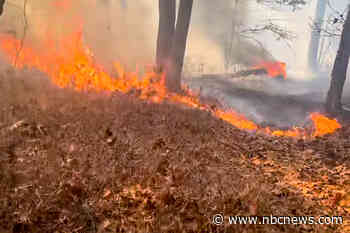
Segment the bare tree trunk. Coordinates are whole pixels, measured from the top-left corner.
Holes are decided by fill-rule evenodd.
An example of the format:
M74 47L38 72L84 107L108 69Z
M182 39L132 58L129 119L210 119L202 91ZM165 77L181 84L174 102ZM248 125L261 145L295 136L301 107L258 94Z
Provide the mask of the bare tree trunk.
M328 92L326 103L326 108L327 112L334 116L336 116L342 113L341 99L344 85L346 78L347 70L349 62L350 50L350 9L349 7L347 17L344 24L339 47L337 53L334 64L331 76L332 76L331 82L330 84L330 88Z
M159 17L158 36L157 40L156 61L158 71L163 71L165 65L170 53L172 40L174 34L175 28L176 6L176 0L159 0Z
M311 33L311 37L308 54L309 58L309 64L310 68L314 71L318 71L319 68L318 55L320 45L321 33L317 30L313 29ZM317 3L315 17L315 24L320 28L322 27L325 14L326 11L327 1L323 0L318 0Z
M177 19L175 33L172 41L172 45L168 63L167 66L166 87L171 91L179 92L181 89L181 75L183 67L185 53L190 22L193 4L193 0L181 0L180 3Z
M0 0L0 15L2 15L5 2L5 0Z

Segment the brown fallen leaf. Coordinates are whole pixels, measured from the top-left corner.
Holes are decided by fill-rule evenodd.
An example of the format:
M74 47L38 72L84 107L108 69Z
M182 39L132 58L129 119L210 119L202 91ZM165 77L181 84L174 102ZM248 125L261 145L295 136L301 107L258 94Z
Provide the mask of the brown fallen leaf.
M108 189L107 189L104 194L103 197L104 198L106 198L110 196L112 192Z

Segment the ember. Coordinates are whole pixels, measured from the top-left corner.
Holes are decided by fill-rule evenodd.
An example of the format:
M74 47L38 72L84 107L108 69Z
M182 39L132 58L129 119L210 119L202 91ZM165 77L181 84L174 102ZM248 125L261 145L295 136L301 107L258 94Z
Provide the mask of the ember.
M113 91L118 91L123 93L127 93L132 90L137 90L139 94L138 97L142 99L158 103L166 100L175 103L181 103L188 106L210 112L217 117L231 124L240 129L259 132L275 136L283 136L300 138L308 136L312 137L332 133L337 129L341 127L337 121L329 119L321 114L315 113L311 115L315 130L312 135L307 135L306 130L297 128L289 130L278 130L274 131L268 128L262 128L251 121L231 110L217 110L213 111L206 105L200 102L198 97L186 89L187 95L181 95L167 92L164 83L164 76L157 74L152 71L146 72L142 78L135 73L131 72L126 72L120 64L116 62L115 67L117 73L117 77L113 77L106 72L103 67L95 63L92 52L82 43L82 30L79 30L61 41L58 46L49 39L44 43L45 50L39 52L28 46L22 46L20 41L8 35L4 35L0 37L2 51L7 55L10 62L18 68L28 67L38 69L48 75L53 83L63 88L72 88L78 91L92 90L96 91L109 93ZM273 77L280 75L286 76L284 63L264 63L258 66L265 68L270 76ZM20 47L20 53L18 53Z

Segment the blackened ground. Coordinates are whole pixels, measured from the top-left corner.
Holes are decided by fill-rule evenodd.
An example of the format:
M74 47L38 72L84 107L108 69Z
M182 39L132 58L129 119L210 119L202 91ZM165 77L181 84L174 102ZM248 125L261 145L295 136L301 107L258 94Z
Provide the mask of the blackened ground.
M1 73L0 80L0 232L226 232L346 232L346 225L276 225L260 225L248 224L215 226L212 222L212 215L219 213L226 215L291 216L341 215L347 222L349 217L347 205L350 175L349 166L350 144L349 140L350 128L345 126L335 134L313 140L299 140L270 137L242 131L204 112L173 104L154 104L141 101L135 97L116 94L79 93L69 90L62 90L51 85L43 75L30 71L16 72L10 69Z
M232 78L222 75L206 75L208 76L188 79L185 82L193 89L201 89L202 95L215 97L221 100L225 105L238 111L257 123L285 128L296 126L302 126L308 121L308 117L311 112L324 112L323 108L327 89L327 81L323 80L307 81L299 81L291 79L282 80L270 78L267 76L252 76L237 78Z

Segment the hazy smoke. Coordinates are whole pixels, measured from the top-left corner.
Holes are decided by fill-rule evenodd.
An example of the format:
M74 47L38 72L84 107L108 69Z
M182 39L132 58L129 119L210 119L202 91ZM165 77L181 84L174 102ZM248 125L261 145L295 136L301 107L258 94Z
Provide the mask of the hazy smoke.
M52 36L58 39L76 29L82 21L84 28L84 40L92 49L99 61L105 64L110 64L114 61L119 61L131 69L135 69L136 65L142 66L154 62L155 48L157 35L158 15L158 1L140 0L127 1L123 0L77 0L73 1L65 0L32 0L27 2L27 26L26 41L39 42L47 38L47 31L50 31ZM234 63L240 63L249 65L267 57L266 52L252 43L242 40L238 41L238 37L234 33L233 28L246 20L247 12L247 1L239 0L237 7L232 0L213 1L209 0L194 1L193 13L186 55L188 62L189 58L195 67L202 63L204 68L203 72L215 72L222 71L225 63L229 59ZM23 9L23 2L16 0L8 0L5 9L5 13L0 20L1 26L0 31L16 33L18 38L22 37L24 24ZM232 46L227 43L232 42Z
M105 61L119 61L130 68L134 70L136 65L144 65L153 63L153 58L155 46L155 34L156 28L152 18L152 9L142 1L128 1L126 6L123 5L123 1L116 1L106 0L104 1L99 1L95 9L96 14L92 16L88 13L92 11L85 12L86 22L86 30L85 30L88 43L93 46L93 51L96 51L98 57L102 58Z
M111 66L112 61L119 61L134 71L136 66L150 64L154 62L157 33L158 17L158 1L152 0L29 0L27 7L27 29L25 43L33 43L37 45L39 49L45 50L41 42L47 38L47 32L50 31L53 37L59 39L77 29L82 22L84 33L84 40L92 49L98 61ZM261 19L261 15L249 7L249 2L256 1L241 0L237 1L229 0L199 0L194 2L192 20L186 54L187 60L187 65L195 67L203 64L203 73L222 72L229 56L231 63L241 63L249 66L262 60L269 60L274 59L268 52L252 42L238 37L232 29L246 23L251 16L255 14L254 20ZM223 98L227 104L237 109L258 122L262 122L268 119L277 122L295 123L305 117L304 108L297 109L286 106L287 112L283 115L280 108L276 109L273 104L280 96L302 96L305 100L323 103L329 80L326 78L307 83L288 82L284 83L267 80L259 82L255 80L238 82L199 79L191 86L196 87L203 86L205 94ZM7 0L4 13L0 18L0 32L11 33L21 39L25 22L23 15L23 0ZM298 43L294 43L298 61L305 64L303 57L306 50L307 39L303 38ZM278 47L278 43L267 37L268 44L273 45L269 49L274 51L274 55L279 58L286 54L286 47ZM292 30L299 27L306 19L294 19L283 22ZM245 90L252 93L245 96L238 96ZM346 98L350 101L349 92L345 91ZM315 90L319 93L313 95L308 95ZM301 31L300 34L306 35L307 31ZM233 40L232 47L227 43ZM233 2L239 2L236 8ZM290 61L284 59L288 66ZM269 100L262 97L270 96ZM262 9L260 14L266 13Z
M113 61L118 61L134 70L137 64L142 65L149 64L153 62L156 26L153 19L153 9L148 6L145 1L137 0L133 1L93 0L32 0L27 3L26 11L27 19L26 42L41 45L41 41L46 40L49 32L52 37L59 39L78 29L77 28L83 24L84 40L92 49L99 61L109 65ZM24 24L23 1L12 0L8 0L5 7L5 13L1 18L1 24L0 31L13 34L20 38L22 37Z
M196 2L193 13L192 27L202 33L199 39L196 33L192 34L191 41L194 45L198 41L207 40L217 45L212 48L201 48L202 54L207 50L216 49L217 57L220 57L221 68L228 59L231 64L242 64L250 66L259 63L264 60L273 60L272 56L264 49L251 41L241 37L239 32L243 29L242 25L246 25L249 12L249 1L235 0L237 1L227 0L216 1L208 0L194 1ZM216 64L212 59L206 62L210 64Z

